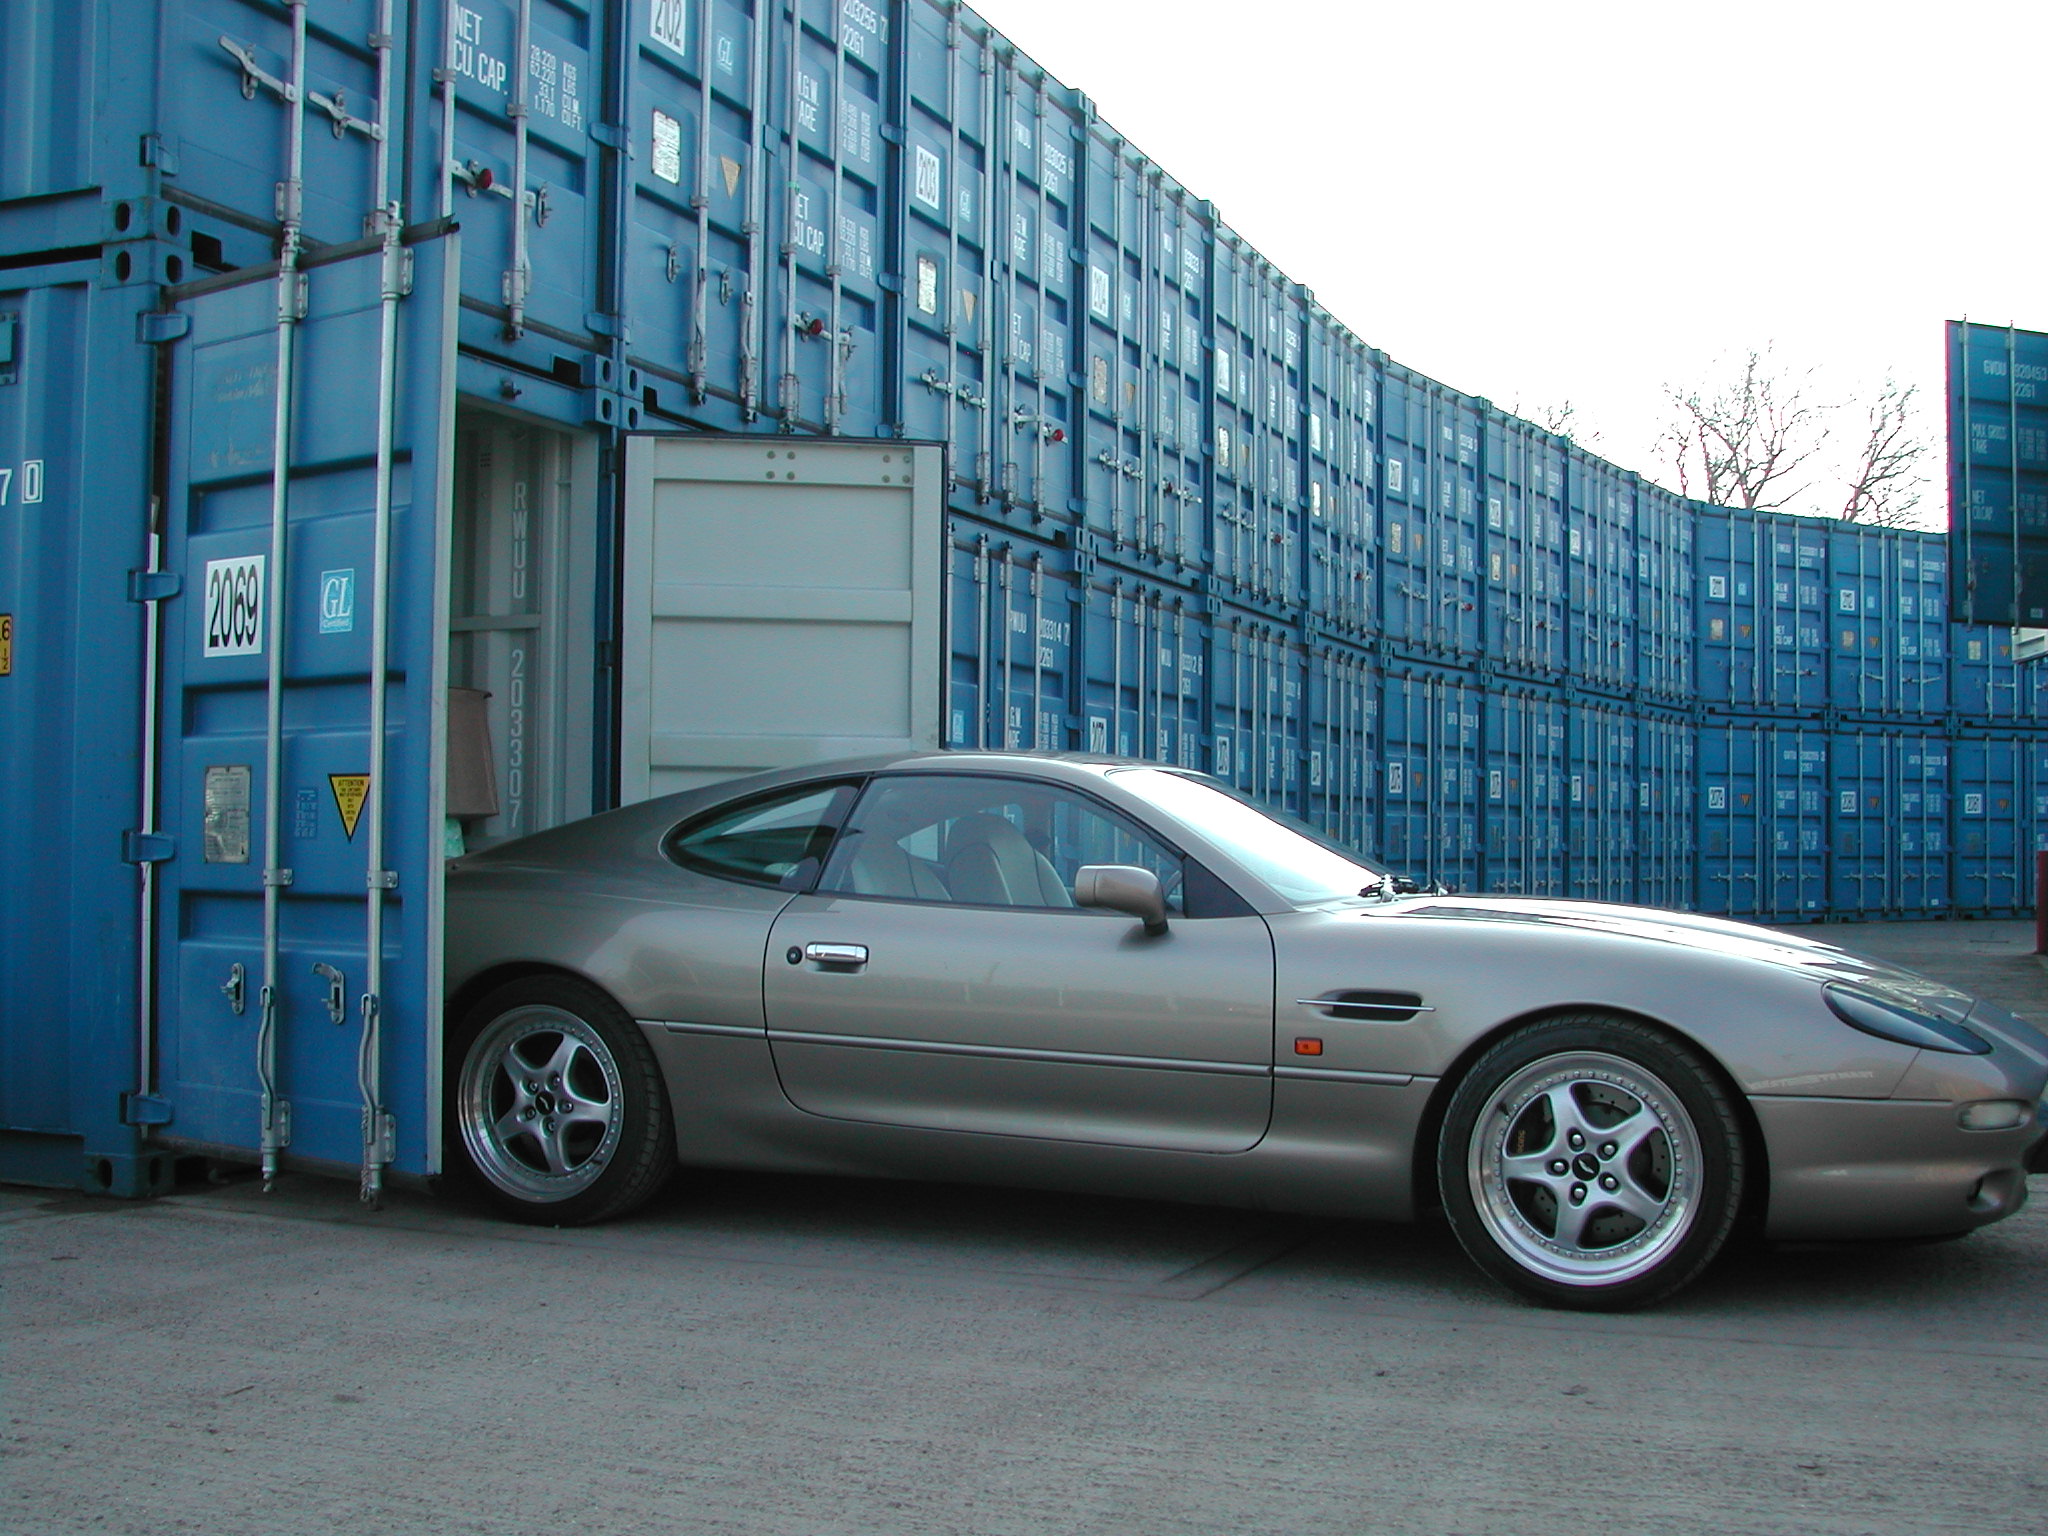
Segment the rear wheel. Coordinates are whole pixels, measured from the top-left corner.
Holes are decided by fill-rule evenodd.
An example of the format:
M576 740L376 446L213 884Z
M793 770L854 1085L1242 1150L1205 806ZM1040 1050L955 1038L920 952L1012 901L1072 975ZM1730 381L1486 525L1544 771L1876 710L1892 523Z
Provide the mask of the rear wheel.
M1693 1050L1636 1021L1597 1015L1539 1022L1503 1038L1476 1063L1452 1096L1439 1145L1438 1173L1445 1210L1461 1243L1480 1266L1508 1286L1551 1305L1586 1310L1622 1310L1665 1298L1697 1277L1726 1242L1741 1207L1745 1149L1734 1104L1714 1071Z
M669 1177L675 1160L672 1120L656 1062L637 1026L603 992L567 977L536 977L508 983L485 996L461 1021L451 1049L450 1140L492 1204L514 1219L540 1224L581 1225L617 1216L645 1201Z

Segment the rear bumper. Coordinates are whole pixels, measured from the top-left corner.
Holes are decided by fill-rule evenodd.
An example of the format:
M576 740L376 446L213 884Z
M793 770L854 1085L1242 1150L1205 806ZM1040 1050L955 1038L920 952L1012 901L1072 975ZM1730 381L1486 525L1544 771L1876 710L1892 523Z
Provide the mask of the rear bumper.
M1764 1232L1771 1238L1798 1240L1905 1238L1965 1232L2011 1215L2026 1203L2028 1171L2044 1171L2046 1110L2038 1110L2034 1123L2003 1131L1964 1131L1957 1123L1957 1106L1947 1101L1860 1100L1758 1096L1750 1099L1769 1152L1770 1192Z

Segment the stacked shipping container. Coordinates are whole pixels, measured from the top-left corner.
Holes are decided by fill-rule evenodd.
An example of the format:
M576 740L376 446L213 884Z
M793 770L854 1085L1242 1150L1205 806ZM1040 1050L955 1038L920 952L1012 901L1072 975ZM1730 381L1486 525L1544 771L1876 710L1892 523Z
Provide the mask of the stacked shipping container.
M397 406L446 390L460 442L410 444L373 421L375 348L329 347L299 382L295 477L457 457L456 495L527 483L489 445L515 431L563 522L553 599L574 635L553 644L554 693L521 720L584 718L590 758L559 775L551 816L595 808L618 780L614 675L620 435L660 430L938 442L949 458L945 734L953 746L1109 750L1207 769L1424 878L1466 888L1651 902L1774 920L2019 911L2033 900L2031 851L2048 816L2048 672L2016 664L2003 632L1948 625L1941 539L1693 504L1373 350L1095 112L962 6L924 0L165 0L137 40L129 6L18 0L5 20L9 91L0 96L0 609L12 627L4 732L13 825L45 828L78 903L9 911L7 974L35 999L38 956L108 943L156 861L158 615L180 596L154 553L166 529L262 516L276 380L254 351L197 395L182 378L192 309L253 276L297 303L373 314L378 283L345 293L337 273L404 226L403 302L450 252L441 359L406 376ZM545 618L520 589L506 614L458 611L447 658L511 656ZM84 964L93 1018L117 1018L150 979ZM178 411L227 411L195 437Z

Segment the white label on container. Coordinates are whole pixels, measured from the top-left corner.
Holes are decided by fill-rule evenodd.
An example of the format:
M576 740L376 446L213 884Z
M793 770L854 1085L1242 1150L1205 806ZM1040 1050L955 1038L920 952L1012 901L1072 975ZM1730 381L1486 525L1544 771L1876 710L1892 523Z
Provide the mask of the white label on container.
M1386 461L1386 475L1387 489L1390 494L1402 494L1404 485L1404 462L1396 458L1389 457Z
M1838 596L1838 604L1840 612L1853 613L1857 611L1856 595L1854 589L1839 589Z
M1980 816L1984 814L1985 796L1980 793L1967 793L1963 796L1964 804L1963 808L1965 816Z
M1726 576L1714 575L1708 578L1708 594L1710 598L1725 599L1728 594L1728 584Z
M207 562L205 581L205 599L202 610L205 625L203 654L208 657L254 655L262 653L265 555L256 555Z
M1725 786L1709 786L1707 792L1707 805L1710 810L1727 810L1727 791Z
M657 110L653 113L651 166L654 176L671 184L679 185L681 172L681 133L679 121Z
M689 0L651 0L649 34L654 41L670 49L678 55L685 55L687 51L687 24Z
M936 153L921 144L915 147L915 163L913 193L918 201L935 210L942 207L942 166L940 158Z
M1227 396L1232 392L1232 354L1226 349L1219 347L1214 354L1214 363L1217 393Z
M919 255L916 260L916 304L920 312L930 315L936 315L938 307L938 262L929 256Z
M1390 796L1404 795L1405 764L1395 761L1386 764L1386 793Z
M1111 284L1109 272L1100 267L1091 265L1089 272L1089 306L1091 314L1105 321L1109 321L1111 314Z

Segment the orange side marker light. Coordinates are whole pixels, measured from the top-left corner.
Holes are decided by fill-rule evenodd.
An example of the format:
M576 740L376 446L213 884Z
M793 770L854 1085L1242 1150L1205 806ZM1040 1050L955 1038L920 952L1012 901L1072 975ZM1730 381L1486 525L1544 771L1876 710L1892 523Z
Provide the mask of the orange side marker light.
M1320 1056L1323 1052L1323 1040L1317 1037L1297 1037L1294 1042L1295 1054L1303 1056Z

